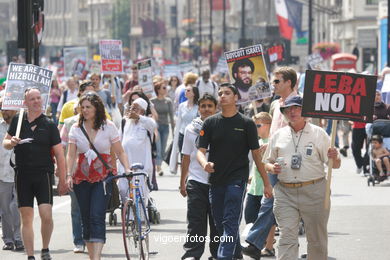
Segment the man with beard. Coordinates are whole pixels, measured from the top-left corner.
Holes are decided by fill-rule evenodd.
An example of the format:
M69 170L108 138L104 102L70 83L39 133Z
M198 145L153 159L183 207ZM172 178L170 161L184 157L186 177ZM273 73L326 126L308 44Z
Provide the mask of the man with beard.
M239 92L239 103L243 103L249 100L249 89L252 85L252 76L255 69L254 65L252 61L248 59L237 60L233 65L232 70L232 74L235 81L234 85L237 89Z

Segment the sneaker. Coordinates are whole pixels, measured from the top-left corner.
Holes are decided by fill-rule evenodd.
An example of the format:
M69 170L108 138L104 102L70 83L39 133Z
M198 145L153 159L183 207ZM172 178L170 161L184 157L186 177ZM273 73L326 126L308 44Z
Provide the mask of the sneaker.
M9 242L5 243L5 244L2 249L5 250L13 250L14 248L14 243L10 242Z
M243 254L248 256L254 259L259 260L261 256L261 254L260 250L255 247L256 246L250 245L246 247L242 247L242 252Z
M361 174L363 170L363 167L359 167L361 168L357 168L356 171L357 174Z
M343 148L342 148L338 151L345 157L347 157L347 149Z
M41 260L52 260L50 253L48 251L46 252L42 252L41 250Z
M83 253L85 250L85 246L83 245L76 245L74 249L73 250L74 253Z
M25 248L22 241L18 240L16 241L15 242L15 251L23 251Z

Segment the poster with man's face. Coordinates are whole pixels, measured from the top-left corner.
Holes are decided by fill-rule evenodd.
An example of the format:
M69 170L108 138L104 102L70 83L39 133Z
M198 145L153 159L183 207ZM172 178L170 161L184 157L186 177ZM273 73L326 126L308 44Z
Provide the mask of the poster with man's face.
M260 44L224 53L225 55L228 66L231 82L239 91L239 97L238 104L244 104L253 101L263 99L272 95L271 92L264 59L263 47Z

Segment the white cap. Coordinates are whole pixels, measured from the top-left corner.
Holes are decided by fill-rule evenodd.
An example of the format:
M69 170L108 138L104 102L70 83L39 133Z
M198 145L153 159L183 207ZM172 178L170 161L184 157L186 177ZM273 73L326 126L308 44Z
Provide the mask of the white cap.
M138 104L142 109L146 111L148 106L148 104L144 99L139 97L140 98L135 99L132 103L133 104Z

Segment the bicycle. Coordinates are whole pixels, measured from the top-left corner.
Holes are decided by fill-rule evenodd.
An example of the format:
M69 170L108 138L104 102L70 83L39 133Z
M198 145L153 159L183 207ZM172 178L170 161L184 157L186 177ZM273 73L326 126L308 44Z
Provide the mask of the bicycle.
M132 178L138 176L144 176L146 181L148 178L148 174L141 172L135 172L134 171L122 175L112 176L106 179L105 184L115 179L123 178L127 178L129 186L129 196L123 205L122 210L122 231L125 250L127 260L131 260L130 256L134 255L141 260L149 260L149 243L150 223L148 218L147 211L142 196L140 188L140 181L138 178L134 179L134 185L131 181ZM143 169L143 166L138 164L132 165L132 169Z

